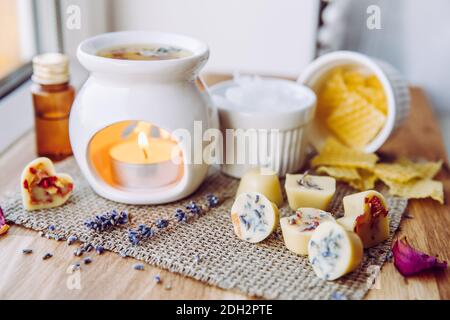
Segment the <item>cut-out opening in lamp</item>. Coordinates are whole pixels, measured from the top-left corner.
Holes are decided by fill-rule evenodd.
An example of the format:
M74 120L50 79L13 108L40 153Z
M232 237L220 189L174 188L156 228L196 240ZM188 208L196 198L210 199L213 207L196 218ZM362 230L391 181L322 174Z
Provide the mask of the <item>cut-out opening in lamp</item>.
M122 121L109 126L97 132L89 143L88 160L91 167L94 171L104 182L113 187L128 190L148 190L172 186L181 180L183 173L183 155L179 145L169 132L153 124L141 121Z

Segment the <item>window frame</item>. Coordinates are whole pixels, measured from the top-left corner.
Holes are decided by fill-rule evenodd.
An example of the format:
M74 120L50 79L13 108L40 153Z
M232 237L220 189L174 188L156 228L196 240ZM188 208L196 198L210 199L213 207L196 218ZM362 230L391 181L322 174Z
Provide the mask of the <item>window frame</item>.
M26 5L32 14L27 17L27 28L31 28L33 38L26 41L34 41L34 55L46 52L68 52L72 59L71 68L71 81L77 90L85 81L87 74L75 59L75 49L80 40L96 33L105 32L109 26L107 19L99 24L97 14L107 9L107 0L48 0L44 1L38 0L16 0L21 2L20 5ZM4 152L18 139L34 128L34 113L30 91L32 70L32 65L30 61L12 72L0 81L0 155ZM83 12L85 24L75 37L73 31L63 28L67 5L79 5Z
M0 80L0 99L5 97L19 87L24 83L29 80L32 73L32 62L28 62L23 65L17 69L8 74L7 76Z
M19 22L22 28L29 30L22 30L21 38L28 38L23 41L31 42L32 52L27 53L31 55L37 54L48 51L56 51L61 52L63 47L62 36L62 32L60 26L60 2L57 0L46 1L30 0L18 0L17 7L18 8ZM32 72L31 56L29 61L25 62L24 64L16 69L0 80L0 99L5 97L30 79ZM19 20L32 20L26 26Z
M31 84L30 80L32 73L32 62L28 61L23 65L10 73L0 81L0 153L2 153L14 142L30 130L34 125L34 114L32 106L32 101L29 88ZM30 61L34 54L47 51L51 51L59 47L57 34L60 30L56 24L56 7L58 0L45 1L33 0L18 0L17 4L20 28L22 28L20 41L26 41L29 46L27 54L30 56ZM51 21L54 21L53 28Z

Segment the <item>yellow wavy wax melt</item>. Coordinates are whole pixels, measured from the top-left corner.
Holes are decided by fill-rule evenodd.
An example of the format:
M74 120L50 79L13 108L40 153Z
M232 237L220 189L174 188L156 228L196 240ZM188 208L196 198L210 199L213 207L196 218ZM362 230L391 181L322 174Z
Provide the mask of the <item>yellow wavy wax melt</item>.
M326 127L342 142L348 146L354 148L362 149L375 138L386 122L387 110L387 100L383 87L375 75L366 75L356 70L351 69L337 68L326 79L318 95L318 104L317 117L320 122Z

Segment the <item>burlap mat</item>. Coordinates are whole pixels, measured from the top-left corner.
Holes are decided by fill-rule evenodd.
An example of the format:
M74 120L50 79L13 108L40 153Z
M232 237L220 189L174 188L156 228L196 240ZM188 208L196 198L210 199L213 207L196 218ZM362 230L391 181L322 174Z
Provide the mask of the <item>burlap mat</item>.
M75 191L67 204L58 208L30 213L23 209L19 192L14 193L2 204L7 220L31 229L47 231L50 225L55 225L54 235L63 239L75 234L82 242L97 245L102 245L105 249L141 260L153 265L226 289L236 289L246 294L271 299L331 299L337 296L352 299L363 299L390 251L393 236L400 223L401 218L407 204L406 200L393 197L387 198L390 207L391 235L388 241L366 251L362 266L352 273L336 281L331 282L324 281L316 277L309 264L307 258L298 256L287 250L284 246L280 230L261 243L252 244L241 241L235 237L229 217L229 213L238 181L218 173L211 175L197 192L189 198L176 203L154 206L130 206L109 201L96 195L82 176L74 160L70 159L56 166L58 171L70 173L75 178ZM130 245L127 235L127 228L135 228L142 223L148 224L156 219L173 217L175 210L184 207L190 201L205 202L205 195L213 193L220 198L228 198L218 207L187 223L177 223L161 231L154 237L143 241L137 246ZM127 225L99 233L88 230L83 223L86 219L113 209L126 210L132 217L132 221ZM342 196L355 191L344 185L340 185L331 207L334 214L338 216L342 213L341 202ZM282 215L290 214L286 205L282 210Z

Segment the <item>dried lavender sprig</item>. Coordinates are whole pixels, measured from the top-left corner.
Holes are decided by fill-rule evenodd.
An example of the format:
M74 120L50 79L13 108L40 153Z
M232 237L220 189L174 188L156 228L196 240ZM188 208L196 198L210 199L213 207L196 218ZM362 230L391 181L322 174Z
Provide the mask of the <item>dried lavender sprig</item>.
M89 243L85 243L82 247L83 251L86 252L91 252L94 248L94 246L93 245Z
M128 223L128 216L127 212L123 211L119 213L115 210L101 215L96 215L94 218L86 220L84 223L87 228L95 231L100 232L110 229L115 226L122 225Z
M309 173L307 170L297 182L299 185L309 189L322 190L322 189L320 186L308 179Z
M144 266L143 264L138 263L133 266L134 269L139 271L143 271L145 267Z
M140 234L136 231L131 229L129 230L128 231L128 238L131 244L136 245L138 245L139 244L141 239Z
M168 227L171 221L180 222L187 222L188 218L188 214L190 214L195 217L196 217L205 212L208 208L212 208L217 207L220 202L219 198L213 194L208 194L206 197L207 204L206 205L206 209L195 202L191 201L186 207L186 211L178 207L175 212L174 217L170 219L157 219L154 223L149 226L143 224L139 225L137 229L128 229L128 239L132 245L138 245L143 239L150 238L154 236L156 232L152 227L152 225L159 229L163 229Z
M96 252L98 252L96 253L100 255L103 254L104 250L105 249L101 246L97 246L95 249Z
M335 291L337 292L333 292L331 298L333 300L348 300L348 298L345 294Z
M71 271L73 272L81 269L81 264L79 263L75 263L71 265Z
M72 235L68 237L67 242L67 243L69 246L76 242L78 240L77 236L73 235Z
M155 232L153 228L144 224L140 224L137 229L129 229L128 232L128 236L130 243L134 245L138 245L142 239L150 238L154 236Z
M174 216L176 221L179 222L187 222L187 216L185 212L181 209L179 208L177 209L176 210Z
M187 212L195 216L197 216L201 214L202 213L202 209L196 202L192 201L186 206Z
M43 260L47 260L53 257L53 254L49 253L46 253L42 258Z
M84 264L90 264L92 261L93 260L89 257L85 257L83 260Z
M219 203L219 198L213 194L208 194L206 197L208 207L211 208L217 207Z
M83 255L84 251L82 248L79 248L75 249L73 253L75 257L76 256L78 257L82 255Z
M169 225L169 221L165 219L158 219L155 223L155 224L158 229L162 229L167 227Z

